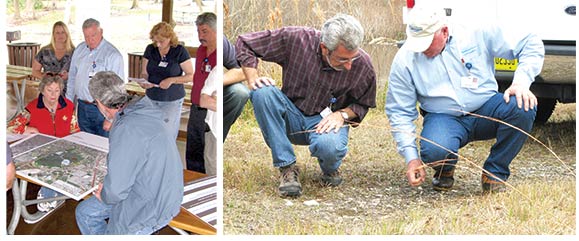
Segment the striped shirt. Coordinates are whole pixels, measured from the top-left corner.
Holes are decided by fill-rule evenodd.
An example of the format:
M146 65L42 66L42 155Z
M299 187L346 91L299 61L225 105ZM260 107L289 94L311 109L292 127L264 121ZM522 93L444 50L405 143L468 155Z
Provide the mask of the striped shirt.
M237 58L242 67L248 67L257 68L259 58L265 61L274 62L282 66L282 92L307 116L317 115L324 109L329 106L332 98L336 98L336 102L331 105L333 111L349 107L359 116L351 121L359 122L364 118L369 108L375 107L376 87L376 76L369 55L360 49L361 58L353 61L351 71L335 71L325 62L321 52L320 45L321 32L312 28L300 27L285 27L277 30L269 30L241 35L236 42Z

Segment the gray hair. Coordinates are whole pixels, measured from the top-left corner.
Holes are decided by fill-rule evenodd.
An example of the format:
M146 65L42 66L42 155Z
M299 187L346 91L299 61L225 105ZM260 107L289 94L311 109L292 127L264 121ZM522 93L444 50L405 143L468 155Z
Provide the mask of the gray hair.
M59 75L51 73L51 75L44 75L39 84L39 91L42 93L47 85L54 83L57 83L60 89L61 94L62 94L64 87L64 81Z
M215 14L211 12L205 12L199 15L198 15L195 22L197 26L204 25L208 25L211 29L216 30L216 24L217 18Z
M117 74L111 71L102 71L95 74L92 78L89 83L89 91L91 95L95 100L99 100L103 105L109 108L116 109L121 107L130 100L129 96L126 92L124 82Z
M357 49L361 44L364 38L364 30L362 26L359 21L355 18L349 15L343 14L339 14L326 21L323 26L321 32L321 41L325 44L327 48L331 51L335 50L341 42L345 48L351 51Z
M92 27L92 26L96 26L100 28L100 22L97 20L92 18L88 18L90 19L87 19L83 22L82 29L86 29Z

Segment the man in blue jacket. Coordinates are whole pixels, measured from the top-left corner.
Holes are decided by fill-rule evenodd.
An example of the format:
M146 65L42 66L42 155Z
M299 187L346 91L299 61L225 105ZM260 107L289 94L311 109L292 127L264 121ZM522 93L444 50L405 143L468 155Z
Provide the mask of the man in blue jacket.
M76 220L82 234L150 234L166 226L179 212L183 194L183 168L178 150L174 139L160 111L146 97L133 99L126 93L123 80L114 73L114 72L98 72L92 79L89 85L89 92L95 100L98 108L105 118L112 123L109 140L109 150L107 162L107 174L104 180L92 197L80 203L76 210Z

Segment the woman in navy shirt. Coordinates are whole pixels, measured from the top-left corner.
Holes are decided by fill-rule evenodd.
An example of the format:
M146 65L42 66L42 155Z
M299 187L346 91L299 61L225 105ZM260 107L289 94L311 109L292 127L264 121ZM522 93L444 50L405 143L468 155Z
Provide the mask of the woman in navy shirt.
M191 82L193 77L193 68L191 59L189 54L185 47L179 44L178 39L172 27L168 23L162 22L155 25L150 32L150 39L154 42L147 46L143 56L142 65L142 77L148 80L151 83L140 84L146 91L146 96L151 99L153 103L162 109L165 113L171 133L174 134L174 139L178 138L177 137L180 124L181 108L184 100L185 94L183 83Z

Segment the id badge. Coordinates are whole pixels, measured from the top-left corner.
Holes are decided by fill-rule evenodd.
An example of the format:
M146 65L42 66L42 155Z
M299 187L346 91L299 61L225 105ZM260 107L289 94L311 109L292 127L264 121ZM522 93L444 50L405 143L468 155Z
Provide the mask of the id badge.
M158 66L163 68L167 67L168 63L169 62L161 61Z
M91 79L96 73L94 71L90 71L92 72L89 72L89 79Z
M333 113L332 112L330 108L328 107L327 107L319 114L323 117L321 118L324 118L329 115Z
M205 72L211 72L212 68L211 69L211 65L205 65Z
M479 84L477 78L473 76L467 76L465 77L461 77L461 87L464 88L473 89L477 89Z

